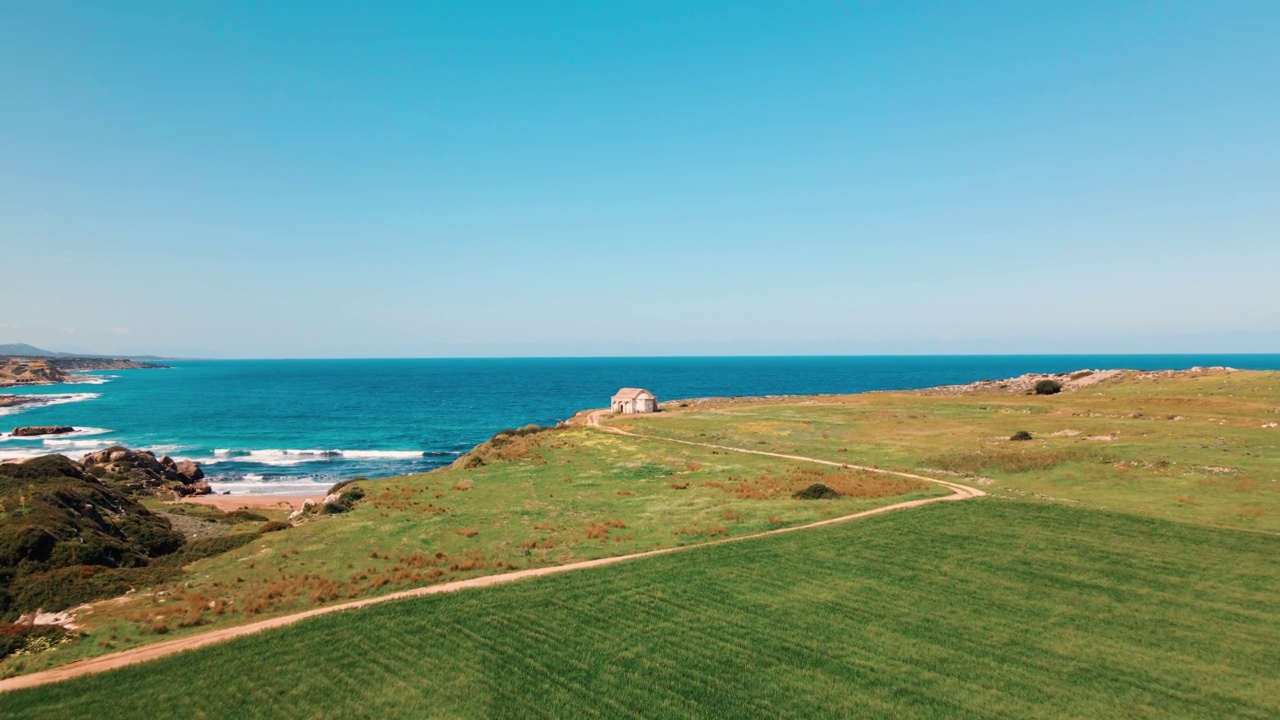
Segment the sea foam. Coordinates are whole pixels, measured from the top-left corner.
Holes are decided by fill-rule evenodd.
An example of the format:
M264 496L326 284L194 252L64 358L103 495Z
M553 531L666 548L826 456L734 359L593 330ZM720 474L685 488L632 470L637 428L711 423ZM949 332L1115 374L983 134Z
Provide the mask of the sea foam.
M27 397L40 398L36 401L15 406L0 408L0 416L17 414L30 409L68 403L80 402L95 399L102 396L98 393L72 393L68 394L59 394L23 396Z

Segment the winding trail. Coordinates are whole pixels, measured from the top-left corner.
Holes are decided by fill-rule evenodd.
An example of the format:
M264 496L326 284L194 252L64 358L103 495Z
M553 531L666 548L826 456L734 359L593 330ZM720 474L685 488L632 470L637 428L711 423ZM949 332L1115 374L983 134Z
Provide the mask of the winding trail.
M951 495L912 500L797 526L781 528L753 534L682 546L481 577L400 591L383 596L333 605L153 644L74 662L52 669L0 680L0 693L52 683L157 659L275 628L287 626L310 618L393 601L505 584L522 580L606 566L635 560L786 533L800 531L939 502L964 500L984 496L986 492L964 485L908 473L799 456L638 434L600 424L601 419L609 410L596 410L585 414L583 425L609 433L626 436L853 469L914 479L946 487L952 491Z

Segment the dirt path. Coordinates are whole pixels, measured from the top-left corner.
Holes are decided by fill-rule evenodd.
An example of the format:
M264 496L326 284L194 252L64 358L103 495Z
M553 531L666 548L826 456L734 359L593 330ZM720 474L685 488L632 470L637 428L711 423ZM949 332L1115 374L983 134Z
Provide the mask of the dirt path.
M809 529L939 502L964 500L985 495L983 491L960 484L917 475L812 458L635 434L599 424L600 418L609 412L602 410L588 413L585 425L616 434L710 448L855 469L910 478L940 485L953 491L951 495L913 500L801 525L685 546L675 547L488 576L401 591L383 596L329 606L145 646L75 662L53 669L0 680L0 692L32 687L123 667L226 641L235 638L293 624L312 617L356 609L386 602L504 584L534 578L611 565L640 559Z

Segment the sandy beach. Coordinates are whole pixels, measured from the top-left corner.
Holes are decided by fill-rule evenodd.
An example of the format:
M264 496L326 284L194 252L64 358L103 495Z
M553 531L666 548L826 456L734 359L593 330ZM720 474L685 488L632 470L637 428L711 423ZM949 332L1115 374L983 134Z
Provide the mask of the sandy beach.
M300 508L305 500L310 499L317 503L324 499L324 495L264 495L256 496L206 495L197 497L190 497L174 502L174 504L185 503L209 505L226 512L244 508L251 509L259 509L296 510Z

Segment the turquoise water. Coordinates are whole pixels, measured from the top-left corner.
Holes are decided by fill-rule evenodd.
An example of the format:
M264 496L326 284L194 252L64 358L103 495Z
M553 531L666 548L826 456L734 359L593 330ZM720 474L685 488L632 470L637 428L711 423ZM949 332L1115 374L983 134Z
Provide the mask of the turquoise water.
M1 392L54 396L63 402L9 414L4 425L71 425L80 429L74 436L31 440L0 435L0 460L59 451L72 456L117 443L201 461L219 492L316 492L317 486L359 475L375 477L427 470L442 465L504 427L555 423L581 409L607 406L610 395L621 386L648 387L662 400L719 395L809 394L916 388L1014 376L1027 372L1056 372L1092 368L1164 369L1216 365L1255 369L1280 369L1280 355L1030 356L543 359L182 361L165 370L107 371L89 374L98 384L58 385Z

